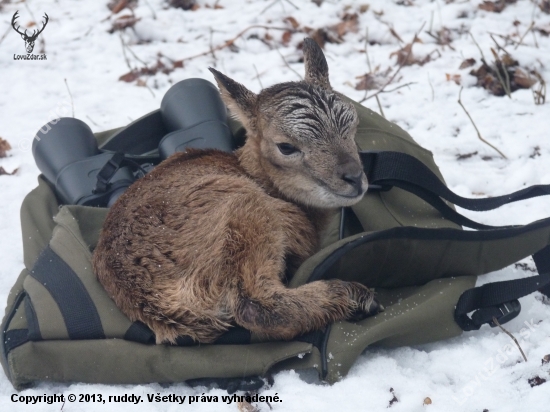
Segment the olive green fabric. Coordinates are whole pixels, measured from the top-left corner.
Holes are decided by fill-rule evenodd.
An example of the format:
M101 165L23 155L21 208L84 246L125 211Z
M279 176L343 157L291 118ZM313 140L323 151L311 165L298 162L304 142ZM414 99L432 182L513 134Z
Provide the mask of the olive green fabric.
M550 225L532 225L521 233L505 234L484 240L474 239L443 240L434 233L463 233L460 227L442 218L436 210L412 194L396 188L386 192L369 191L362 201L344 213L344 239L339 240L341 212L337 213L323 233L322 249L303 263L288 286L297 287L314 279L336 278L359 281L376 288L380 300L386 308L385 312L359 322L338 322L327 328L323 339L312 344L307 342L262 342L254 337L253 343L241 345L205 345L186 347L137 343L122 339L133 324L117 308L96 279L89 262L108 209L74 206L60 206L51 187L43 178L39 178L39 186L26 197L21 210L25 267L10 293L1 330L21 335L36 322L43 340L29 341L11 349L1 365L16 388L37 381L120 383L177 382L199 378L218 378L262 375L279 370L315 368L323 379L332 383L344 377L360 354L370 346L391 347L431 342L459 335L462 331L453 320L454 307L461 294L475 285L476 276L501 268L535 252L550 243ZM72 269L85 289L97 311L106 339L70 340L66 322L55 300L46 288L29 275L40 254L48 246ZM390 150L404 152L417 157L442 179L430 152L418 146L405 131L368 109L355 103L360 119L356 140L360 150ZM244 142L244 130L238 122L230 119L229 124L238 145ZM120 128L97 135L100 144L107 144Z
M289 358L310 352L311 344L303 342L289 342L282 344L278 342L271 342L243 345L207 345L192 347L175 347L164 345L146 345L118 339L98 340L62 340L29 342L11 351L8 356L9 367L12 372L12 383L17 390L29 384L38 381L99 383L112 384L137 384L151 382L167 383L182 382L191 379L210 377L221 378L254 376L265 376L274 364Z

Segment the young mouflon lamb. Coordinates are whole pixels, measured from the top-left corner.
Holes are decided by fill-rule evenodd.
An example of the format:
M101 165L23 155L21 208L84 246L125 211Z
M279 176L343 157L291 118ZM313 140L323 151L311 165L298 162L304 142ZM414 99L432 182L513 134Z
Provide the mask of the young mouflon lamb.
M220 87L222 98L232 112L243 124L247 133L246 144L233 154L212 150L191 150L173 155L129 188L110 209L93 257L93 265L98 278L117 305L131 320L144 322L155 334L157 343L174 342L178 336L188 336L199 342L212 343L232 326L239 325L266 339L290 339L338 320L363 318L381 310L372 291L362 284L334 279L312 282L296 288L286 288L285 279L308 257L315 253L319 234L327 215L338 208L355 204L361 199L368 187L354 139L358 118L354 107L340 98L330 87L327 62L319 46L311 39L305 39L303 46L306 72L305 81L276 84L256 94L216 70L210 69Z

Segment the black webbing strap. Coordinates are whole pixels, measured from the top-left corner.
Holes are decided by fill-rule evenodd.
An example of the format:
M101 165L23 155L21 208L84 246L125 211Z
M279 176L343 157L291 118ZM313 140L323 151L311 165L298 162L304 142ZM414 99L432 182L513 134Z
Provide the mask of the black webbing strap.
M460 225L476 229L491 229L496 227L473 221L455 211L445 203L443 199L463 208L476 211L485 211L492 210L509 203L550 194L550 185L535 185L507 195L477 199L464 198L454 193L425 165L421 161L410 155L404 153L387 151L367 151L360 154L370 186L381 190L387 190L394 186L410 192L418 196L438 210L444 217Z
M131 325L123 337L123 339L137 342L147 344L151 344L155 343L155 336L153 332L143 323L139 321L134 321Z
M104 193L109 188L111 180L115 174L121 166L125 159L124 153L116 152L109 160L100 170L97 175L97 180L95 188L93 189L93 193Z
M490 283L465 291L461 296L456 306L454 316L456 321L462 329L466 331L479 329L483 324L491 322L494 315L500 323L504 323L512 319L519 314L520 306L515 306L518 298L525 296L539 290L543 287L550 285L550 272L531 277L507 281ZM478 310L470 318L466 315L474 310Z
M57 304L64 319L70 339L104 339L105 336L99 315L95 306L84 285L76 273L48 246L39 256L31 272L31 276L40 282L48 291Z
M28 328L28 340L35 341L42 340L42 337L38 320L34 306L29 296L27 295L24 300L24 304L26 317Z
M6 354L17 347L29 341L29 331L26 329L11 329L13 330L6 331L4 335L4 348Z
M550 273L550 245L533 254L533 258L537 268L539 274L542 273ZM540 292L550 297L550 284L540 288Z
M450 190L429 168L416 158L405 153L386 151L367 151L360 154L371 189L383 191L398 187L416 195L428 203L449 220L459 225L482 230L502 228L507 226L498 227L482 224L471 220L452 209L444 200L466 209L477 211L485 211L494 209L509 203L550 194L550 185L535 185L507 195L480 199L472 199L461 197ZM533 255L539 275L528 278L492 283L467 290L461 295L455 310L455 320L463 330L476 330L486 323L496 326L493 321L493 316L501 323L505 323L519 314L521 308L518 299L538 290L550 297L550 245ZM467 314L475 310L470 319Z

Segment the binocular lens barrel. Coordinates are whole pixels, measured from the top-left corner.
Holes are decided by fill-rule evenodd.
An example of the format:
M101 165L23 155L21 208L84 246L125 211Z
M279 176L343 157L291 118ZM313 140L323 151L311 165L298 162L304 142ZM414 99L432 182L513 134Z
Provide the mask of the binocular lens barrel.
M184 151L189 148L204 149L213 148L231 153L234 149L231 132L226 122L227 118L227 109L220 97L218 89L210 82L202 79L192 78L180 82L172 86L165 95L161 103L161 112L166 129L170 132L159 142L159 155L164 159L176 152Z
M50 182L55 183L59 172L66 166L77 161L93 156L99 153L97 142L90 127L82 121L74 118L58 118L56 123L50 122L43 126L38 132L32 144L32 152L37 165L39 169Z
M38 167L48 181L54 185L58 196L64 204L110 207L116 200L136 178L131 167L121 165L125 158L112 152L99 150L95 136L89 126L80 120L72 118L61 118L50 122L40 129L32 145L32 152ZM227 111L216 87L206 80L194 78L185 80L176 84L170 88L162 100L160 114L164 123L163 134L167 132L158 144L159 156L164 159L176 152L192 148L200 149L215 148L219 150L233 151L233 141L231 132L226 123ZM127 134L125 145L138 144L134 135ZM118 160L114 161L116 155Z
M219 90L210 82L206 80L197 78L192 78L181 81L175 84L167 91L161 102L161 110L164 122L168 131L171 132L177 130L190 128L204 122L215 120L222 122L226 122L227 116L227 111L226 107L220 98Z

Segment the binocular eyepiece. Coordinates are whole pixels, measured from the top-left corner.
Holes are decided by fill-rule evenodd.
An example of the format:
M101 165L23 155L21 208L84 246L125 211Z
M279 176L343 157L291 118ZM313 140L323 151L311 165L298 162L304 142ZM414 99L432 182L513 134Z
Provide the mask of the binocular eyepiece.
M62 203L91 206L110 207L116 200L140 175L140 170L135 170L136 163L127 161L121 153L103 151L98 148L97 140L89 126L82 121L74 118L60 118L50 122L40 129L33 141L32 150L37 166L44 176L55 188ZM227 110L219 95L217 88L211 83L202 79L187 79L176 84L170 88L162 99L160 113L151 113L159 118L156 130L148 130L147 116L134 122L126 128L128 133L121 132L117 133L118 140L138 139L145 133L155 136L161 133L158 148L160 160L164 160L175 152L184 151L188 148L213 148L230 152L234 149L233 139L227 123ZM124 141L122 146L130 148L133 142ZM135 146L139 146L139 142L135 141Z

